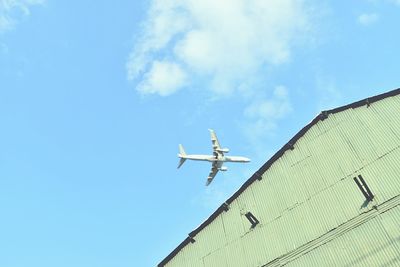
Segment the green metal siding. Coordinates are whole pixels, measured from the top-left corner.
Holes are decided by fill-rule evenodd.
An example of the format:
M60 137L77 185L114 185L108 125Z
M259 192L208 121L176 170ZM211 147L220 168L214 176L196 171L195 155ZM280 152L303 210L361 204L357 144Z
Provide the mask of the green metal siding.
M378 216L371 220L332 240L332 241L322 245L306 254L287 264L288 267L295 266L315 267L326 266L400 266L400 237L399 232L400 206L397 207L385 213Z
M254 182L237 197L229 206L229 210L220 214L198 233L194 236L195 242L186 244L165 266L367 266L395 266L400 255L400 230L399 226L400 208L396 206L372 219L369 217L400 194L400 96L392 96L371 104L331 114L328 118L315 124L295 144L293 150L288 150L269 167L262 175L262 180ZM368 203L353 180L359 173L363 176L375 196L374 200ZM253 229L244 214L249 211L257 217L260 223ZM338 235L330 236L330 232Z

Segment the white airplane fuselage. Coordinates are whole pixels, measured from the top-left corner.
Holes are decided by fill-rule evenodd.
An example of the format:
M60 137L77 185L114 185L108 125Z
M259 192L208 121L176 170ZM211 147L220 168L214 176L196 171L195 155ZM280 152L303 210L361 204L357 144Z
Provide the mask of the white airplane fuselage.
M198 154L184 155L178 154L178 157L190 160L201 161L216 162L214 161L221 162L238 162L243 163L250 162L250 159L245 157L239 156L230 156L216 157L213 155L204 155Z
M226 167L222 165L227 162L245 163L250 162L250 159L245 157L239 156L221 156L194 154L187 155L178 154L178 157L182 160L204 161L206 161L214 163L217 169L221 171L226 171L229 169Z

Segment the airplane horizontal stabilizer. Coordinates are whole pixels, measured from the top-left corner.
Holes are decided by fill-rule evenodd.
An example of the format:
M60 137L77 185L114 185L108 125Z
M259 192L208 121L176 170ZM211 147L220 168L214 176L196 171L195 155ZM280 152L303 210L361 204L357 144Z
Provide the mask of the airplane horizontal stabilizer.
M186 160L186 158L180 158L180 160L177 168L180 168Z

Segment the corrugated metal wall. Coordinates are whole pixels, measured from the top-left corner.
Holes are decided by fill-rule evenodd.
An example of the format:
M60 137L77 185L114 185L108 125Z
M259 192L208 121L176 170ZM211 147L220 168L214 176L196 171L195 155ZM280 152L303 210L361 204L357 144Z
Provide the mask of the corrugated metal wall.
M400 217L400 207L398 206L356 227L351 230L327 243L322 245L287 264L286 266L302 266L309 267L313 266L317 267L324 266L400 266L400 237L399 233L400 225L399 221Z
M400 193L400 96L386 98L373 104L332 114L326 119L317 123L294 145L294 150L287 150L262 176L262 180L254 182L231 203L228 211L221 214L194 237L195 242L187 245L174 257L168 262L167 266L355 266L400 266L400 209L396 198ZM368 203L352 178L360 174L361 174L376 197ZM249 211L261 222L253 229L245 215Z

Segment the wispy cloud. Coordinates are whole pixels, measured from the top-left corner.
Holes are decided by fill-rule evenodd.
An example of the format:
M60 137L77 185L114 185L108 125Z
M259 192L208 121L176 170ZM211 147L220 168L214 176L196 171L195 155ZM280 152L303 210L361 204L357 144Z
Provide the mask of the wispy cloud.
M145 93L157 93L162 96L166 96L174 93L178 90L185 84L186 74L178 64L173 62L163 61L153 61L150 70L146 74L142 82L137 87L138 91Z
M366 13L359 15L357 19L358 23L364 26L368 26L375 23L379 20L379 15L375 13Z
M400 0L368 0L366 1L374 4L382 3L387 4L392 4L400 6Z
M169 95L188 85L187 81L201 79L211 81L205 84L216 95L224 95L237 91L245 81L258 74L265 65L277 65L289 61L293 43L307 32L310 24L304 1L288 0L221 0L217 1L207 0L153 0L144 25L143 33L136 44L127 63L127 78L137 84L136 89L143 94L152 94ZM159 66L159 71L172 74L178 73L178 80L169 81L168 86L163 87L164 83L160 80L164 75L156 76L155 66ZM160 64L165 64L163 69Z
M18 20L22 17L30 15L30 7L34 5L39 5L43 4L46 0L0 0L0 33L8 31L14 28Z
M400 6L400 0L386 0L393 4Z
M226 173L219 173L215 180L211 185L206 187L204 191L199 192L199 194L193 197L192 201L195 203L200 205L207 209L216 209L230 197L233 192L239 189L243 182L251 176L251 172L244 174L239 174L233 175L231 171Z
M261 132L264 133L275 129L277 120L281 119L292 111L292 107L289 99L288 90L283 86L278 86L273 90L272 96L268 96L263 98L258 98L247 107L244 112L244 115L252 121L256 122L252 124L255 126L251 131L252 135L258 135L257 132Z

